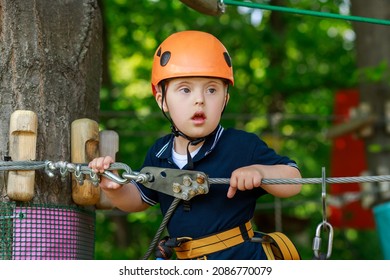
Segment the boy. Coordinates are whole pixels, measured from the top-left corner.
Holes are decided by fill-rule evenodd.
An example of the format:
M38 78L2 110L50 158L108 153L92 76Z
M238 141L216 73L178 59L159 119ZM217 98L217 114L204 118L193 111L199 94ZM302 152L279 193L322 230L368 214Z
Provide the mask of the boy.
M182 202L178 205L167 226L171 238L188 237L193 240L177 245L176 252L178 259L266 259L260 244L250 241L254 234L250 221L253 216L257 198L268 193L278 197L290 197L300 192L301 185L265 185L261 183L263 178L300 178L300 173L295 162L286 157L278 155L254 134L232 129L225 129L219 124L223 112L229 100L228 87L234 84L232 64L229 54L221 42L211 34L197 31L182 31L169 36L158 48L154 57L152 73L152 90L156 100L165 117L171 122L172 133L157 140L148 152L143 166L197 170L205 173L211 178L230 178L230 185L211 185L208 194L197 196L189 201ZM158 203L164 216L173 201L173 197L147 188L134 182L123 186L102 177L100 186L116 207L124 211L131 212L142 211ZM90 162L89 167L96 172L104 172L113 161L111 157L100 157ZM216 244L204 244L208 239L203 238L215 235L218 240L222 236L227 239ZM200 250L196 249L200 243L204 248Z

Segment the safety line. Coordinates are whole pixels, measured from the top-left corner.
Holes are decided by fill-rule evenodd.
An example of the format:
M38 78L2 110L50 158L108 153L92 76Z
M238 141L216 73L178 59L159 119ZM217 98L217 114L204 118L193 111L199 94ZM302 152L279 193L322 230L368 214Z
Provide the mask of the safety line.
M340 19L352 21L362 22L374 24L386 25L390 25L390 20L381 19L365 17L348 15L343 15L326 12L321 12L299 9L286 7L276 6L264 4L255 3L230 0L223 0L223 3L227 5L240 6L267 10L284 12L289 13L314 16L327 18Z
M381 182L390 181L390 175L378 175L376 176L367 176L345 177L326 177L325 180L326 183L360 183L377 182ZM323 179L324 178L294 178L282 179L284 178L276 179L270 179L264 178L261 183L270 185L273 184L321 184ZM208 180L210 184L229 184L230 180L229 178L209 178Z
M152 241L148 249L143 258L143 260L147 260L149 258L153 251L156 247L161 236L165 228L171 217L181 200L182 199L176 198L175 198L171 204L164 217Z
M47 161L0 161L0 171L7 171L30 170L44 169L48 174L58 169L64 169L64 174L68 172L75 173L79 167L80 173L89 175L93 174L93 170L86 165L88 164L77 164L61 161L57 162ZM338 177L303 178L274 178L276 179L266 178L262 178L262 184L266 184L270 185L275 184L322 184L324 182L328 184L337 183L358 183L381 182L390 182L390 175L378 175L374 176ZM139 176L138 172L133 172L129 166L124 163L116 162L111 164L109 170L125 170L121 176L117 177L123 181L128 180L129 175L138 174L133 176ZM229 184L231 178L208 178L208 182L211 184ZM108 178L115 181L116 177ZM49 174L50 176L54 176L54 174ZM116 181L118 183L122 182Z

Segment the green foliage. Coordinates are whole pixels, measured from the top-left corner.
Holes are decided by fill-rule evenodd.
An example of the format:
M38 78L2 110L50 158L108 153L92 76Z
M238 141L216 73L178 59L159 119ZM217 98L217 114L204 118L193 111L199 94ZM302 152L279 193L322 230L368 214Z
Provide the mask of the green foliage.
M390 82L390 79L389 72L390 74L388 62L387 61L383 61L377 65L370 67L364 68L359 70L358 72L359 78L363 80L363 81L374 82L382 82L382 81L388 84L389 86Z
M203 15L187 7L179 1L146 0L142 1L104 0L104 18L107 38L108 70L112 82L104 84L101 93L101 109L100 122L102 128L116 130L120 136L120 150L116 161L125 162L135 170L141 166L148 147L159 137L170 132L169 124L163 117L151 93L150 74L153 54L159 43L173 32L190 29L206 31L215 35L225 44L233 60L235 75L235 85L230 89L231 98L222 122L225 127L234 127L253 132L267 139L268 143L281 153L288 155L297 161L304 177L321 177L321 167L329 168L331 142L324 138L324 132L331 126L335 91L355 86L356 79L353 31L349 23L345 21L287 14L243 8L227 7L226 13L218 17ZM161 220L157 208L142 214L126 214L114 211L98 213L98 227L96 245L96 259L140 259L145 252ZM301 194L288 200L297 203L295 207L283 208L284 215L294 216L306 221L306 227L290 233L297 241L304 259L312 259L311 246L317 224L322 221L319 186L306 185ZM371 259L380 258L375 231L336 231L334 245L334 259ZM285 3L298 8L339 13L339 1L291 1ZM383 72L383 65L366 73L373 79L378 79ZM364 238L369 238L371 246L366 248ZM119 243L120 233L128 236ZM125 221L125 226L118 230L119 223Z

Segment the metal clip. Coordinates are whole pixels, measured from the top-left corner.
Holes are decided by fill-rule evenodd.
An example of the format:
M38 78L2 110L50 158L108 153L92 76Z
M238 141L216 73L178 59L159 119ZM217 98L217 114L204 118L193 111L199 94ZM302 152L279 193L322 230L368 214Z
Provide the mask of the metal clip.
M324 166L322 169L322 190L321 194L322 204L322 215L323 221L317 227L315 236L313 240L313 248L314 254L317 259L323 259L323 255L324 256L328 259L330 258L332 252L333 240L333 229L330 223L327 222L327 218L326 191L326 172ZM320 253L321 243L321 229L324 228L328 228L329 230L328 241L328 246L327 250L326 255L324 255Z
M313 240L313 251L316 258L317 259L323 259L323 255L324 256L328 259L330 258L332 253L333 239L333 228L330 223L326 222L323 222L318 225L316 230L316 234ZM328 244L327 251L325 255L321 254L320 250L321 246L321 229L325 229L326 228L330 229L329 230L328 239Z
M98 175L94 172L90 171L89 175L90 179L92 182L92 183L95 187L99 186L99 179Z
M107 170L106 169L102 175L103 176L119 184L123 185L129 183L130 181L129 179L123 178L122 177Z
M81 170L81 165L76 165L76 169L75 170L74 175L77 181L80 186L83 185L84 181L84 177Z
M132 172L131 168L127 165L122 163L111 163L110 167L106 170L101 175L119 184L123 185L128 183L133 179L126 176L125 175L133 174L136 172ZM122 174L123 175L114 174L116 173L110 172L113 170L124 170Z
M51 178L53 178L55 176L53 172L55 170L55 166L54 166L53 162L49 161L46 161L45 164L45 173Z
M322 204L322 209L323 223L325 223L327 219L327 213L326 196L326 171L324 167L322 169L322 190L321 194Z

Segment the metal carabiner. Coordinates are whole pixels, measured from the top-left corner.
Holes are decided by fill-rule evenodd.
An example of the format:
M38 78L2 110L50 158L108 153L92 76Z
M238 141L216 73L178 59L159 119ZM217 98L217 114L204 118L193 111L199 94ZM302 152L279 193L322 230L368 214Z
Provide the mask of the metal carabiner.
M317 259L323 259L323 253L322 255L320 251L321 245L321 229L323 229L328 228L329 232L328 237L328 245L326 255L326 260L330 258L332 253L333 239L333 228L330 223L329 223L325 221L318 225L316 230L316 234L313 240L313 251L316 258Z
M333 240L333 228L330 223L327 222L327 215L326 192L326 172L324 166L322 169L322 189L321 193L322 205L322 217L323 221L317 227L315 236L313 240L313 249L316 259L323 259L323 255L324 256L328 259L330 258L332 252ZM320 250L321 246L321 229L325 229L326 228L330 229L329 230L328 241L328 246L327 250L326 255L321 254Z
M129 183L131 180L128 178L123 176L129 173L133 173L130 167L127 165L123 163L115 162L116 163L111 163L109 168L102 173L100 174L103 176L111 180L112 181L122 185ZM124 170L123 174L122 175L116 174L112 172L110 172L114 170Z
M107 170L106 169L102 175L103 176L119 184L123 185L129 183L131 180L124 178L123 179L120 175L114 174L114 173Z

